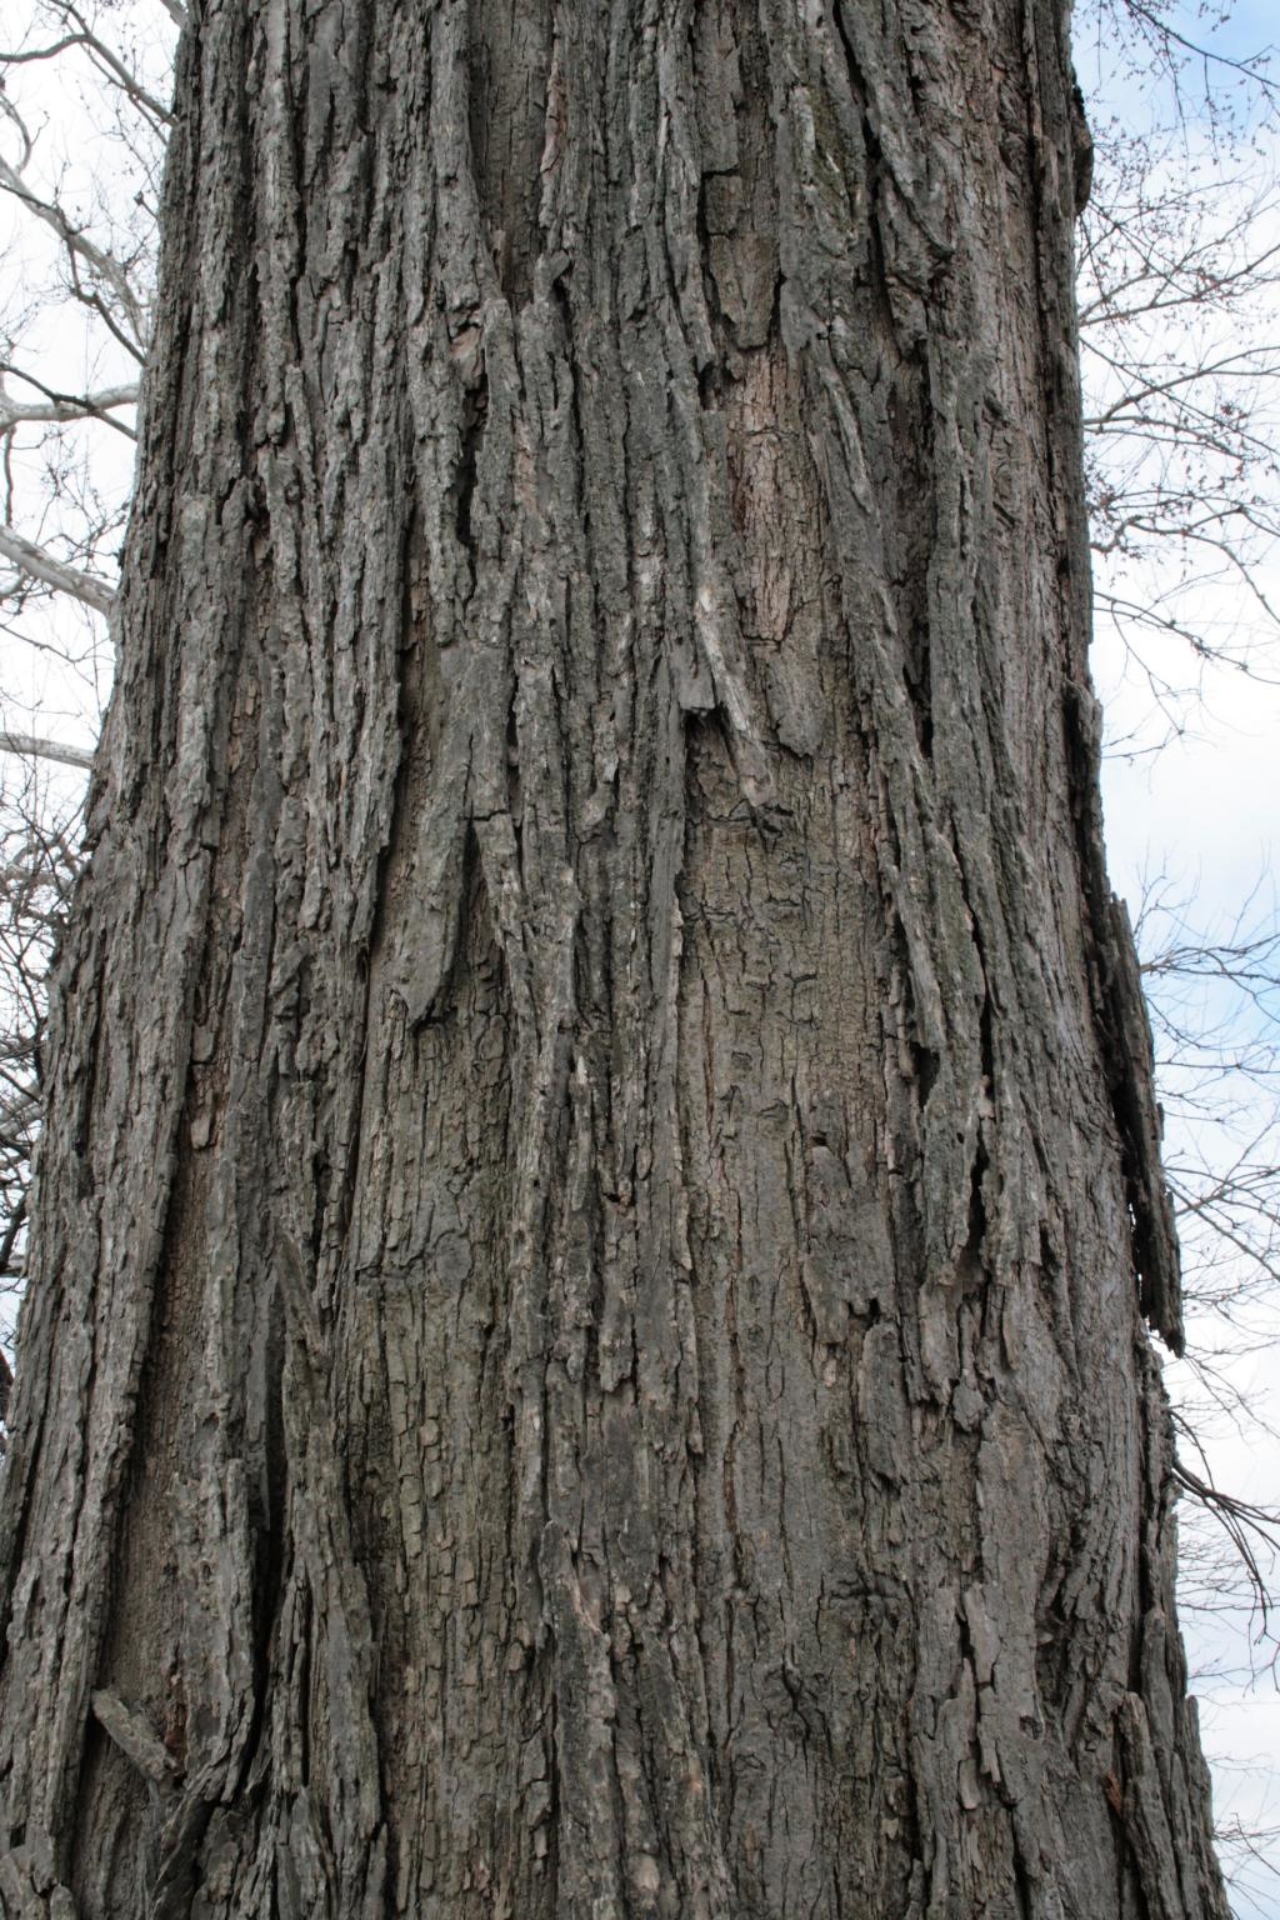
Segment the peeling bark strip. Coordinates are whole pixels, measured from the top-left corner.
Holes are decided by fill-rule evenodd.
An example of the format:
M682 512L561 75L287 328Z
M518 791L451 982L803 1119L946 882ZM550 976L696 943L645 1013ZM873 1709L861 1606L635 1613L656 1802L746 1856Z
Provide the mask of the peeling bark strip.
M60 972L55 1071L4 1508L7 1653L0 1689L0 1908L44 1920L907 1916L909 1920L1222 1920L1204 1775L1175 1620L1168 1417L1141 1313L1177 1340L1177 1286L1129 936L1107 893L1097 812L1070 255L1080 137L1057 0L433 0L204 0L184 40L168 194L162 312L120 619L123 660L92 807L96 847Z

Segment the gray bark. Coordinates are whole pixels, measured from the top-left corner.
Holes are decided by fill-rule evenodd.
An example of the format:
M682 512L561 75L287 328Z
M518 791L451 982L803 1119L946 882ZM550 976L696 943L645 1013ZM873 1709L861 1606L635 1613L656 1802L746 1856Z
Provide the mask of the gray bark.
M1205 1778L1174 1615L1169 1419L1143 1318L1178 1343L1177 1273L1132 944L1102 866L1071 280L1078 131L1059 0L522 0L205 1L183 39L158 332L119 623L123 658L92 804L94 849L59 975L52 1090L5 1494L5 1662L0 1688L0 1904L15 1918L846 1916L1221 1920Z

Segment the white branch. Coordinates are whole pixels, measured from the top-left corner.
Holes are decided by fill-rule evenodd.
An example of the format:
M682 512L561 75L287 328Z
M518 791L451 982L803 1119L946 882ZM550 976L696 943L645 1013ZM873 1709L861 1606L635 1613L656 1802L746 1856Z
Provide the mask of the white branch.
M15 401L0 385L0 435L23 424L68 423L88 419L99 419L132 437L136 437L124 423L106 417L112 409L136 404L139 394L137 382L81 395L69 395L55 392L33 378L20 373L15 376L30 383L47 396L45 402L28 404Z
M138 382L131 380L127 386L105 386L94 394L62 394L27 372L23 372L6 361L0 368L0 375L8 373L13 380L21 380L25 386L35 386L36 394L44 394L42 401L24 401L9 395L0 379L0 435L13 426L26 426L31 422L97 419L115 407L135 407L138 402ZM109 426L119 426L119 420L109 420Z
M0 728L0 751L49 760L87 770L93 767L93 751L42 737L18 734Z
M0 554L21 572L75 598L105 616L109 614L115 601L114 591L96 576L58 561L9 527L0 527Z

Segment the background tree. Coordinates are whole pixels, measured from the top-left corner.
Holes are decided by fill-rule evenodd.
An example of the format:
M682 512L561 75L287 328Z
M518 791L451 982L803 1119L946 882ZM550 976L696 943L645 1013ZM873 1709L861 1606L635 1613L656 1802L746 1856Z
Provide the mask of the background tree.
M172 35L163 33L160 3L108 9L102 31L77 6L42 0L18 43L0 47L0 207L6 216L6 291L0 310L0 453L4 491L0 546L0 620L10 641L6 692L30 677L30 653L74 663L84 677L95 719L111 680L102 623L113 602L130 487L138 379L150 337L156 246L156 196L170 116L159 95L168 91ZM88 764L83 745L40 739L79 766ZM11 727L8 738L17 750L29 749L34 742ZM80 621L67 619L68 604L80 608Z
M5 909L0 916L0 981L4 982L0 1034L0 1287L15 1308L26 1273L26 1240L31 1171L40 1124L41 1047L45 1028L47 975L54 944L65 914L70 883L78 867L78 810L60 826L34 774L21 794L8 793L0 845L0 884ZM0 1374L0 1393L8 1384L7 1362Z

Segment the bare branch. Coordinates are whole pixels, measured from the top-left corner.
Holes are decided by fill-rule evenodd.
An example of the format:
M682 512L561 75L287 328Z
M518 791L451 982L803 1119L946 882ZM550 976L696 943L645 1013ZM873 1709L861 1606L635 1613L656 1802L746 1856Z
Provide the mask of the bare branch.
M0 728L0 751L35 758L40 758L87 770L93 769L94 751L43 737L16 733Z
M46 396L44 404L17 402L0 384L0 434L10 432L15 426L33 424L66 424L82 420L97 420L136 441L136 434L126 423L112 417L112 409L136 405L140 389L136 382L78 395L65 393L50 388L32 374L19 369L8 362L0 362L0 381L6 375L17 378Z
M0 527L0 554L21 572L81 602L104 616L109 615L115 601L115 592L94 575L63 564L9 527Z
M58 10L73 23L73 30L46 46L21 50L0 50L0 63L15 65L51 62L74 47L84 50L107 80L120 88L136 107L165 127L172 126L173 114L139 80L137 76L101 38L93 32L77 8L63 1Z
M56 202L46 199L26 185L19 171L0 156L0 189L8 192L34 216L53 231L64 245L73 274L81 267L86 268L110 289L113 300L126 321L125 329L116 329L121 341L140 363L144 359L149 332L148 318L123 264L89 238ZM30 139L12 103L0 92L0 109L20 127L29 151Z

